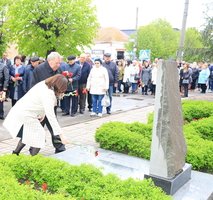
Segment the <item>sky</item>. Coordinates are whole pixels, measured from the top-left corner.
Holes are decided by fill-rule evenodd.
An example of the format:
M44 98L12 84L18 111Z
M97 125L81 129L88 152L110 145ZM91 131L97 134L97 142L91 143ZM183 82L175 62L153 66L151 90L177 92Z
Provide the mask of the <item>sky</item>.
M97 13L97 17L101 27L115 27L121 29L136 29L136 9L138 6L138 27L146 25L155 20L159 18L165 19L167 21L171 24L173 28L177 28L181 29L184 9L185 4L185 0L93 0L94 5L96 5ZM213 0L189 0L188 13L187 21L186 26L187 28L191 27L195 27L200 30L205 21L205 16L203 13L206 9L206 4L213 6Z

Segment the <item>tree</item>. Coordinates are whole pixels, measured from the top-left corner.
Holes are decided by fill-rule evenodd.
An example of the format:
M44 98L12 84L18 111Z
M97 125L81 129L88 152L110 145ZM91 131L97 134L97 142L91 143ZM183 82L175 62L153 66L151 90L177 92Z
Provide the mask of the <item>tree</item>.
M95 13L95 8L91 6L91 0L17 0L14 1L9 8L6 25L9 30L10 28L10 37L12 41L17 43L18 47L20 53L28 55L32 54L33 52L40 56L46 56L51 51L57 51L66 56L72 53L75 54L79 52L84 46L88 46L92 41L95 36L98 25Z
M11 0L5 1L7 0L1 0L0 3L0 55L2 55L5 51L7 47L7 40L8 42L7 36L8 30L4 28L6 17L7 9L7 5L9 5L9 1Z
M131 36L137 41L136 44L137 48L137 52L138 54L140 50L145 49L150 49L151 51L151 59L153 59L156 57L163 57L164 59L173 58L176 56L176 53L178 45L178 38L179 32L175 31L172 27L167 21L160 19L158 19L146 26L140 27L139 28L136 34L137 35ZM125 47L129 48L132 48L132 42L131 42ZM132 49L127 49L130 50Z
M204 30L202 32L202 36L203 42L205 46L204 54L204 58L206 61L210 61L213 62L213 19L212 15L213 11L213 3L208 5L210 6L208 7L207 5L207 10L205 14L206 14L206 22L204 26L205 26ZM208 13L211 12L211 14Z
M204 46L203 46L201 34L196 28L188 28L186 32L186 34L184 46L184 57L183 57L185 61L189 62L198 61L202 60L203 57L201 53L200 53Z

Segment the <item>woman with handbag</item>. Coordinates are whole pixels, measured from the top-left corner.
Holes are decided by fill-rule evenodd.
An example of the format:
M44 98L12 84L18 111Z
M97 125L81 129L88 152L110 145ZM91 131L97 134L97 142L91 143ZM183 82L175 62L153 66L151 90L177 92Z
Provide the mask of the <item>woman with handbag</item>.
M92 105L93 103L92 110L92 114L91 112L90 116L95 116L102 117L102 113L103 107L101 102L104 97L104 96L109 88L109 78L108 73L106 68L102 66L102 62L101 59L96 59L94 60L94 64L95 64L91 70L89 75L87 81L86 89L92 94Z
M180 73L181 85L183 86L184 92L184 97L188 97L188 91L190 82L191 84L191 79L192 71L189 67L189 64L188 63L184 63L183 68L184 69L181 69Z

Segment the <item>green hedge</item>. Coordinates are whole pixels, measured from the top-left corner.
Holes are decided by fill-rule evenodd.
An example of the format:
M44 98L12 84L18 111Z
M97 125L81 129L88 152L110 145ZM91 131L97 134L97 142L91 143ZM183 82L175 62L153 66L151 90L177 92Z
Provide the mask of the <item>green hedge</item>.
M213 133L213 113L212 102L202 101L184 101L183 103L184 115L186 122L184 126L184 134L186 139L187 147L187 151L186 162L191 163L194 169L206 172L213 173L213 139L212 141ZM152 126L153 120L153 113L149 115L147 124L144 124L137 122L130 124L119 122L112 122L104 124L97 130L95 135L96 141L100 143L100 147L106 149L131 155L146 159L150 158Z
M182 108L184 123L188 123L194 120L197 120L202 118L206 118L212 116L213 116L213 102L206 101L190 100L186 100L182 101ZM148 118L148 124L152 124L154 119L154 113L149 113Z
M185 121L190 122L197 119L206 118L212 116L213 116L213 102L207 101L188 100L187 100L183 101L182 103L183 117Z
M3 200L65 200L64 195L58 194L54 194L50 195L49 193L40 192L42 191L33 190L31 185L20 184L17 180L14 173L11 170L8 166L2 165L0 163L0 199ZM68 198L66 199L75 200L72 198Z
M110 174L104 176L99 169L89 165L75 166L70 165L67 163L51 158L46 158L42 156L34 156L34 157L22 155L18 156L12 155L0 156L0 177L1 175L0 184L0 199L3 200L44 200L60 200L65 199L90 200L109 200L107 199L114 200L157 200L161 199L164 200L171 199L171 197L166 195L161 189L155 186L152 181L147 179L142 181L130 179L126 180L121 180L114 175ZM44 191L41 186L46 184L46 190Z
M100 147L106 149L123 153L144 158L149 159L150 155L151 136L150 132L152 131L152 127L153 126L144 124L137 122L130 124L128 124L120 122L111 122L103 125L98 129L97 129L95 137L96 141L100 143Z

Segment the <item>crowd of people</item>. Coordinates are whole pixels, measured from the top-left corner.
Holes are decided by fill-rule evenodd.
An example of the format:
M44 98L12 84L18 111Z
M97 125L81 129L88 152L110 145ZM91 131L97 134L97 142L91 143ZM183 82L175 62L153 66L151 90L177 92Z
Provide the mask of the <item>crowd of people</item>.
M78 57L71 55L67 57L66 62L58 52L52 52L48 55L46 60L42 59L36 56L31 58L26 66L24 56L15 56L13 65L5 52L0 60L0 119L4 120L4 102L10 97L12 109L5 121L5 126L10 130L9 124L13 122L11 115L18 112L15 112L21 108L20 104L26 104L25 116L19 116L20 119L25 119L20 122L18 126L11 130L12 135L17 135L21 138L14 152L17 156L27 143L31 146L30 151L31 155L36 155L43 146L44 138L37 134L42 129L35 129L34 137L37 139L35 143L29 142L26 131L32 126L25 124L26 116L36 119L38 121L32 121L31 125L41 123L40 127L46 125L51 134L53 144L56 153L64 151L65 149L64 141L66 141L60 132L59 126L56 122L56 110L59 106L63 112L62 116L68 116L75 117L78 112L83 115L87 107L91 116L102 117L103 109L102 100L106 94L109 96L110 102L106 109L106 114L111 114L112 102L113 93L140 93L143 95L155 95L157 80L157 72L160 58L156 58L153 62L147 60L139 61L135 59L131 60L127 60L121 59L113 61L110 53L105 53L102 60L101 58L92 59L90 53L83 53ZM180 92L183 97L188 97L188 90L193 90L198 89L202 93L206 93L207 88L213 92L213 66L203 62L195 63L187 63L183 61L181 64L177 62L177 67L179 74ZM46 94L38 94L39 87L37 85L37 91L34 86L41 82L45 82L49 90L53 90L57 100L57 104L52 103L55 101L49 100L52 110L47 108L43 98ZM48 85L50 77L57 77L61 82ZM39 97L39 106L35 101L36 94ZM36 118L33 114L27 111L27 109L38 114ZM62 82L67 84L65 88L61 86ZM27 104L26 101L31 99L31 103ZM32 90L37 92L32 95ZM32 109L28 109L31 105Z

